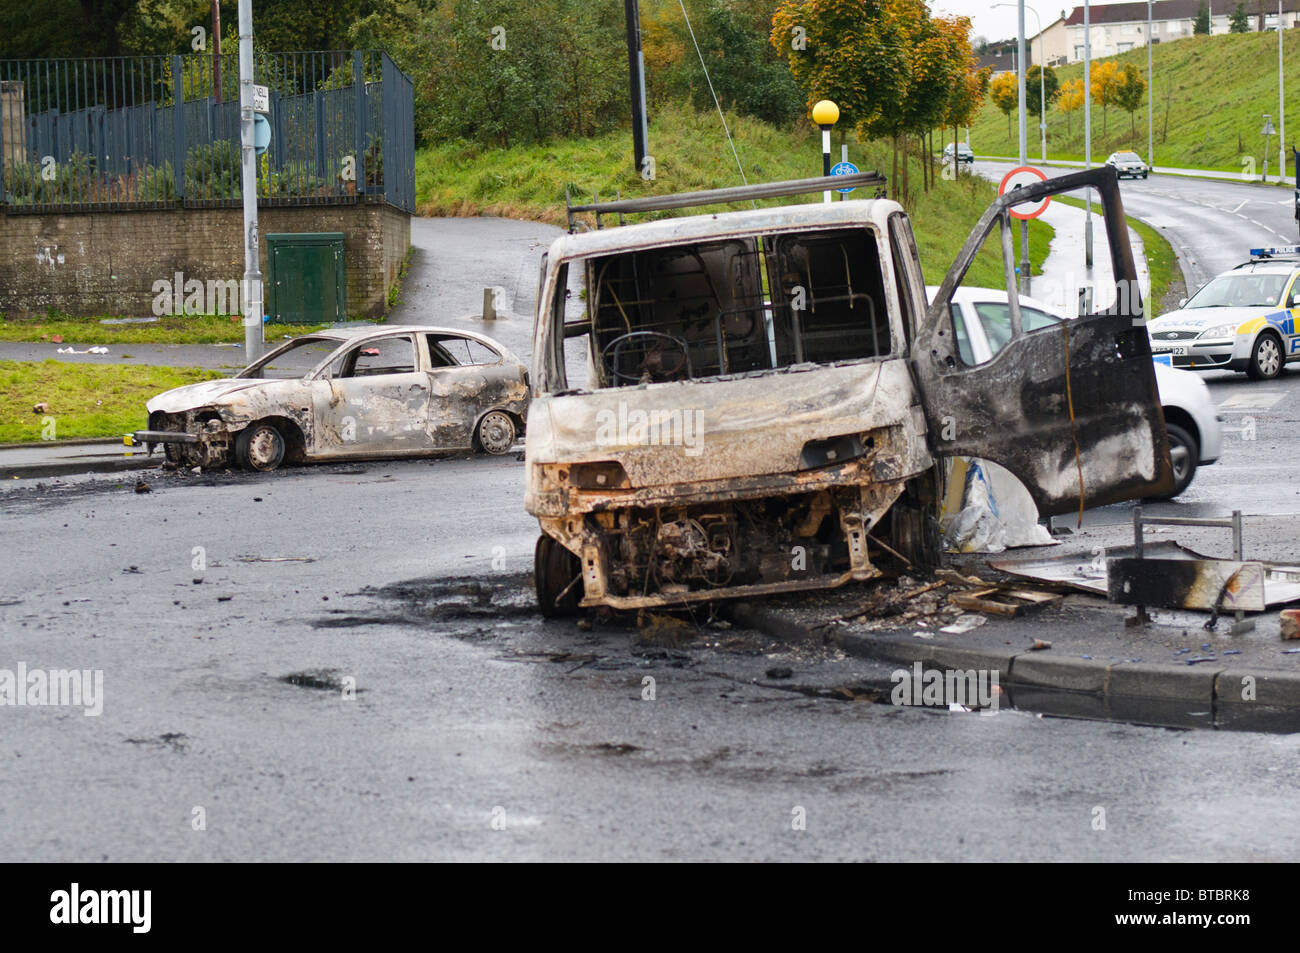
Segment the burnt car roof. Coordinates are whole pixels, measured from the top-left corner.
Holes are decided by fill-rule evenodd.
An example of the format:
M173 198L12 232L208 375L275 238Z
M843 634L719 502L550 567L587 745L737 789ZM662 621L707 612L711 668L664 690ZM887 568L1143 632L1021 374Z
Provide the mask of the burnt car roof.
M782 229L805 229L818 226L861 225L871 222L883 228L889 213L904 210L897 202L887 199L865 199L830 203L817 202L669 218L560 236L550 245L551 260L568 260L638 249Z
M319 337L345 342L368 336L380 336L392 333L431 333L448 334L473 338L490 342L494 340L478 332L442 326L420 325L374 325L360 328L329 328L304 334L298 337Z

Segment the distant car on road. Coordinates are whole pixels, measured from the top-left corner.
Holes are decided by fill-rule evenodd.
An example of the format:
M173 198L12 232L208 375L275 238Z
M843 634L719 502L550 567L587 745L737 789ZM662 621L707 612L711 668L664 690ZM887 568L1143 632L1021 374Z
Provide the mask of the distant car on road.
M1277 378L1288 361L1300 356L1300 332L1296 327L1300 304L1300 246L1251 249L1251 259L1217 276L1172 312L1159 316L1147 324L1153 353L1169 355L1173 366L1195 370L1224 369L1241 372L1256 380Z
M974 160L974 154L970 147L964 143L958 143L956 149L957 161L969 164L973 164ZM954 145L950 142L944 149L942 156L943 162L951 162L954 152Z
M1171 499L1185 490L1192 480L1198 467L1214 463L1221 453L1222 429L1208 386L1197 375L1165 365L1158 360L1155 366L1157 386L1165 418L1175 479L1174 489L1162 499ZM974 287L960 287L952 299L952 321L959 354L964 362L975 366L989 361L1004 348L1012 336L1006 290ZM1024 295L1020 297L1022 327L1027 334L1055 326L1065 319L1043 303ZM937 288L927 288L927 293L932 297Z
M1147 179L1150 170L1138 154L1131 152L1116 152L1108 156L1105 164L1115 169L1119 178L1129 177Z
M499 343L481 334L431 326L369 326L360 330L323 330L286 342L233 377L170 389L147 402L149 429L132 434L134 444L163 447L167 460L177 465L215 467L235 464L251 470L272 471L285 462L416 456L471 449L499 455L509 452L524 427L529 404L529 382L525 364Z

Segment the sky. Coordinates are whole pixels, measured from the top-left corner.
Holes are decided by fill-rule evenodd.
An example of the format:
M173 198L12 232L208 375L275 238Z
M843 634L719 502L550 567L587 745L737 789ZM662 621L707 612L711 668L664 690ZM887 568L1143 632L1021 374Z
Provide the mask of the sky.
M1017 35L1018 13L1014 5L1005 7L992 5L999 0L931 0L931 11L937 15L957 15L970 17L973 23L972 36L982 36L991 41L1013 38ZM1036 10L1041 18L1043 27L1048 26L1059 17L1062 9L1069 10L1078 5L1082 5L1082 0L1077 3L1060 0L1029 0L1025 17L1027 38L1037 33L1036 19L1030 10ZM1013 4L1015 0L1002 0Z

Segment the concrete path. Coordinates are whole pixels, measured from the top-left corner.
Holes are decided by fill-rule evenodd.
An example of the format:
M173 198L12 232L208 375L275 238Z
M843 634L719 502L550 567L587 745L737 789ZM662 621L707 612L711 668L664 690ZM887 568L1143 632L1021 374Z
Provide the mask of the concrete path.
M1091 269L1087 268L1085 252L1085 227L1088 216L1085 210L1053 200L1039 218L1056 230L1041 275L1032 278L1028 294L1073 318L1078 316L1079 289L1084 286L1093 288L1093 310L1102 310L1114 303L1115 293L1113 274L1104 231L1104 217L1097 211L1092 212L1094 261ZM1135 230L1129 229L1141 292L1145 301L1150 291L1150 276L1142 240Z

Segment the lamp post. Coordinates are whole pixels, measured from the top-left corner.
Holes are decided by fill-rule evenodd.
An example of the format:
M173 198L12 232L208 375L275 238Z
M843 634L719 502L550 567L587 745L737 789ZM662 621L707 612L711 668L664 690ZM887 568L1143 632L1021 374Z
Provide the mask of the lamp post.
M1260 133L1265 139L1263 166L1261 181L1267 183L1267 178L1268 157L1269 145L1269 139L1275 132L1271 122L1271 114L1264 114L1265 122L1264 127ZM1285 173L1285 166L1278 171L1280 179Z
M255 136L253 34L251 0L240 0L238 5L241 150L241 176L244 232L245 266L243 289L243 304L245 343L244 359L250 363L259 358L264 349L263 308L263 290L259 259L258 206Z
M1152 116L1153 92L1152 52L1153 40L1152 30L1153 26L1152 7L1152 0L1148 0L1147 4L1148 10L1148 29L1147 38L1148 60L1148 75L1147 79L1148 85L1147 95L1148 101L1148 168L1153 170L1154 164L1153 133L1153 120Z
M1283 18L1282 0L1278 0L1278 19L1277 23L1278 43L1279 99L1279 121L1278 125L1279 147L1279 158L1278 162L1279 182L1284 181L1286 169L1284 107L1283 38Z
M1044 65L1042 52L1043 48L1041 17L1033 8L1025 7L1023 8L1034 15L1038 28L1038 36L1040 47L1040 59L1038 63L1040 70L1040 117L1041 160L1045 163L1047 158L1046 153L1045 93ZM1009 3L996 3L994 7L1016 7L1020 5Z
M1084 0L1084 26L1085 30L1084 59L1085 158L1085 169L1091 169L1090 103L1091 99L1090 70L1090 9L1089 0ZM1091 213L1091 189L1086 192L1085 247L1085 268L1090 271L1093 266L1093 235Z
M820 100L812 108L812 119L820 127L822 134L823 176L829 176L831 167L831 130L839 117L839 110L836 104L829 100ZM832 200L832 193L829 189L824 192L824 202L829 204Z

